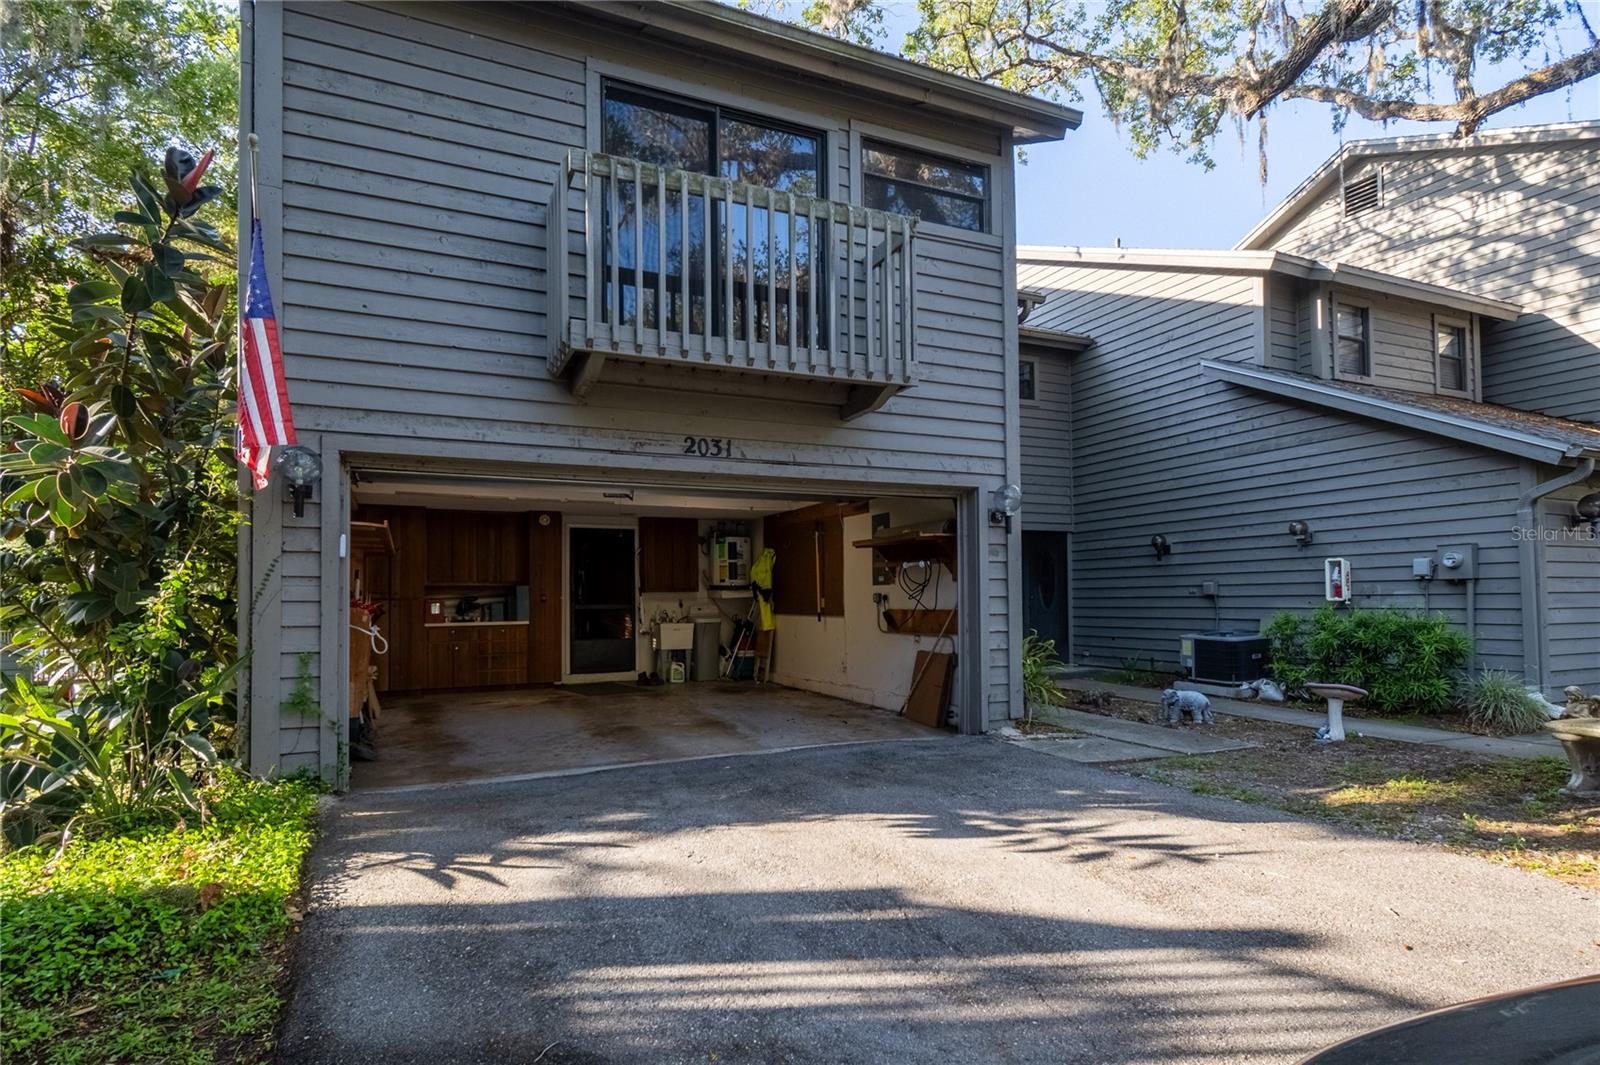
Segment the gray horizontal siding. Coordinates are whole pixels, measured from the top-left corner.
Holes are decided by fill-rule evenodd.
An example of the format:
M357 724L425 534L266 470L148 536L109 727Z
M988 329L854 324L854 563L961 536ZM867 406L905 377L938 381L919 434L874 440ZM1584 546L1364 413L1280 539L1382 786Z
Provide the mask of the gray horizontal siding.
M1042 531L1070 531L1072 527L1072 466L1071 418L1072 356L1023 347L1022 356L1036 363L1036 400L1019 404L1021 471L1024 503L1021 515L1022 529Z
M1510 148L1479 152L1418 152L1356 163L1346 176L1353 181L1381 165L1386 190L1382 209L1343 218L1337 186L1301 213L1272 243L1285 250L1374 268L1519 303L1526 312L1514 322L1486 324L1483 337L1483 400L1588 421L1600 421L1600 141Z
M856 120L966 146L999 144L996 130L941 130L924 117L799 84L771 84L664 45L645 51L576 17L532 5L297 3L283 7L281 90L282 278L277 295L291 402L301 434L336 433L345 449L376 454L471 454L481 459L614 468L683 468L675 445L686 435L732 437L740 459L703 465L706 479L720 483L746 473L879 484L1004 484L1007 471L1007 325L1014 311L1000 242L918 237L916 387L860 421L841 423L836 406L842 392L801 391L780 382L719 378L732 395L704 384L705 373L623 370L580 403L546 371L550 284L564 284L581 305L581 195L567 195L568 275L554 281L546 275L547 206L570 150L585 146L588 69L597 62L649 85L668 79L702 85L707 96L734 95L752 112L808 112L829 140L831 194L844 198L851 184L850 128ZM322 650L327 600L315 520L310 513L283 537L284 622L276 669L282 695L291 688L300 654ZM986 689L991 717L1009 713L1008 563L1004 532L985 531ZM285 766L318 759L316 729L284 721L280 747ZM1010 205L997 200L997 216L1009 230Z
M1296 282L1274 274L1266 281L1267 323L1266 364L1268 368L1291 372L1303 372L1301 362L1302 329L1301 299Z
M1600 478L1564 490L1547 499L1541 511L1541 555L1540 560L1541 614L1544 619L1544 665L1546 690L1557 691L1574 684L1600 694L1600 537L1585 537L1572 527L1573 502L1587 493L1600 491Z
M1309 610L1322 602L1322 559L1333 555L1351 559L1357 605L1428 606L1466 626L1465 589L1439 581L1426 593L1411 577L1411 559L1446 544L1477 542L1482 570L1476 605L1478 647L1485 662L1519 669L1521 647L1517 548L1508 535L1522 476L1516 460L1246 391L1208 378L1197 365L1201 359L1261 359L1263 341L1254 279L1198 274L1043 268L1021 274L1019 285L1051 289L1051 299L1036 314L1060 328L1093 335L1097 342L1073 364L1074 533L1072 546L1073 654L1076 661L1112 665L1131 658L1173 665L1181 633L1220 627L1253 630L1279 610ZM1285 531L1295 519L1309 521L1317 540L1303 549ZM1148 542L1157 533L1172 542L1172 555L1157 562ZM1205 579L1220 582L1218 603L1192 594Z

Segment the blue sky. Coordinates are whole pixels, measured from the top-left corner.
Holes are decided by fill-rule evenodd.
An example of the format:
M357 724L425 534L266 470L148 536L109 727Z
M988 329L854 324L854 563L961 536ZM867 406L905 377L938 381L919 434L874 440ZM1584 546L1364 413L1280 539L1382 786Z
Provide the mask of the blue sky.
M1124 246L1154 248L1223 248L1230 247L1340 146L1327 106L1298 101L1275 106L1268 118L1268 181L1261 185L1253 125L1243 145L1230 128L1218 138L1212 153L1217 166L1209 172L1171 152L1138 160L1091 98L1084 99L1084 126L1059 143L1029 147L1026 163L1017 168L1019 242L1108 246L1120 238ZM1591 79L1568 92L1551 93L1493 117L1485 129L1600 118L1600 79ZM1355 119L1345 127L1344 140L1449 131L1449 127L1417 123L1379 124Z
M1261 184L1254 124L1243 140L1226 124L1212 150L1215 168L1209 171L1168 151L1140 161L1104 115L1091 90L1078 105L1085 113L1082 128L1058 143L1029 147L1026 163L1017 168L1019 241L1023 243L1110 246L1120 239L1124 246L1154 248L1229 248L1248 232L1261 217L1340 147L1340 135L1334 132L1328 106L1299 100L1273 106L1268 117L1268 182ZM1600 77L1563 91L1547 94L1490 118L1484 129L1600 118ZM1342 133L1345 140L1449 131L1449 126L1406 122L1376 123L1353 118ZM888 42L899 42L914 25L917 11L909 1L887 3ZM1485 72L1478 81L1481 92L1497 85L1493 72ZM796 5L777 0L775 15L785 18Z

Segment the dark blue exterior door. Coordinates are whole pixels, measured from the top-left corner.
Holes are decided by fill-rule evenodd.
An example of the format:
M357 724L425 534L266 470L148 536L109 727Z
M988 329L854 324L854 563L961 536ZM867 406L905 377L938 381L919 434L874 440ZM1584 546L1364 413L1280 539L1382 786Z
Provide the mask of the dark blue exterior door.
M1023 531L1022 536L1023 600L1024 632L1036 631L1041 638L1055 641L1057 653L1064 661L1069 658L1068 603L1068 533Z

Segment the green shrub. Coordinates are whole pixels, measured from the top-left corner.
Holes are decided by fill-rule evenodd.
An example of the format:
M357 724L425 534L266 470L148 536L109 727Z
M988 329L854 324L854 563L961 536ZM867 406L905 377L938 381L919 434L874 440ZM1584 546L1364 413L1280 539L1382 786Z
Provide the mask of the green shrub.
M1024 638L1022 653L1022 681L1025 715L1030 721L1036 708L1060 705L1066 699L1055 681L1054 673L1062 664L1057 653L1054 640L1041 639L1036 631L1032 631Z
M1295 696L1304 696L1306 683L1317 681L1358 685L1369 692L1362 704L1382 714L1440 714L1452 706L1457 676L1473 655L1472 639L1451 626L1446 617L1388 608L1334 610L1323 606L1310 615L1283 612L1272 618L1263 633L1271 639L1270 675Z
M1544 707L1527 689L1520 677L1507 671L1484 669L1470 677L1463 686L1462 699L1468 723L1475 728L1493 734L1515 735L1535 732L1549 719Z
M178 821L133 828L116 837L74 837L62 848L27 846L0 859L0 1044L0 1059L23 1061L120 1061L259 1060L277 1014L284 942L293 919L289 904L298 890L302 863L312 837L318 786L304 780L263 783L226 770L199 794L211 816L202 824Z

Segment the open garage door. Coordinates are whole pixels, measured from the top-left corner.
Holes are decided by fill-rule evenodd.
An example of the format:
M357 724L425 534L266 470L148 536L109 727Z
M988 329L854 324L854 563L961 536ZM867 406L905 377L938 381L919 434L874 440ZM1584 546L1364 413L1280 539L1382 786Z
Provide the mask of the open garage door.
M776 491L764 485L697 487L617 481L582 481L355 467L351 487L352 688L353 786L399 786L859 740L928 736L959 721L958 645L964 617L957 579L962 556L956 495ZM388 653L363 645L362 629L377 628Z

